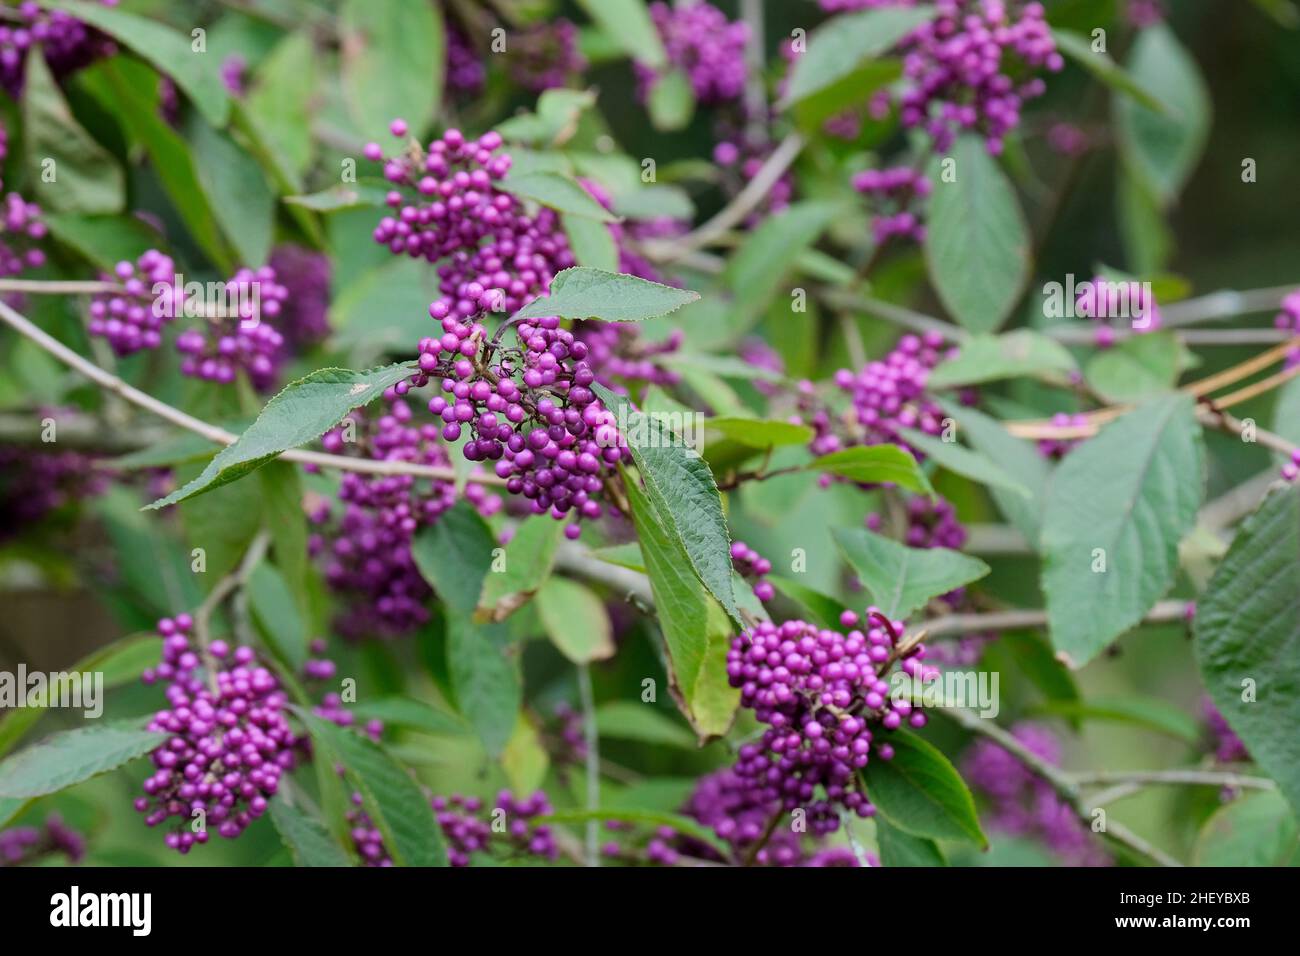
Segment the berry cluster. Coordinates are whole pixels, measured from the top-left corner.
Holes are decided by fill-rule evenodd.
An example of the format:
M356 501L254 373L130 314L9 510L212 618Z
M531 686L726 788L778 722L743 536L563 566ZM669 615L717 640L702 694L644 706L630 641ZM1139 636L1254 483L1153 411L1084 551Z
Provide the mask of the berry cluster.
M907 699L893 699L886 675L895 664L911 678L928 679L935 671L926 664L923 644L900 644L902 626L869 609L870 620L861 626L857 615L846 610L840 622L848 634L796 620L777 625L766 621L736 637L726 659L730 684L741 689L741 701L766 728L758 742L742 745L734 772L756 790L756 800L778 804L785 810L805 808L811 833L822 835L838 829L840 806L866 818L875 812L857 782L857 771L867 765L875 729L896 730L905 720L913 727L924 726L927 717ZM892 747L886 743L875 748L882 760L892 757Z
M879 170L871 169L856 174L852 181L853 188L870 199L873 210L872 228L875 242L879 245L896 236L920 243L925 239L925 228L914 206L915 201L929 195L932 187L930 181L918 171L905 166Z
M835 385L849 396L852 407L847 417L833 419L829 410L814 401L811 384L801 385L801 403L806 421L817 432L810 449L819 456L856 444L905 443L898 431L900 427L914 428L930 435L940 435L944 416L942 410L926 393L926 384L930 372L944 356L942 336L930 331L923 336L905 335L895 349L881 360L870 362L857 373L842 368L834 376Z
M349 598L347 608L334 624L341 634L354 640L369 635L392 637L410 632L428 621L427 600L431 593L411 556L411 543L417 530L434 522L457 501L454 482L403 475L372 475L350 472L343 475L338 496L343 505L342 516L334 521L327 503L309 516L321 529L309 539L309 552L323 562L325 578L331 589ZM321 438L324 450L337 454L358 454L375 459L444 466L450 464L444 448L437 442L438 430L433 424L413 425L411 407L403 400L394 400L385 415L369 420L356 413ZM355 432L356 442L345 440Z
M152 248L142 254L136 262L122 261L115 266L113 277L103 276L105 282L115 278L121 283L121 291L96 294L89 307L88 331L91 335L103 337L118 356L126 356L145 349L156 349L161 345L163 326L185 311L185 291L178 282L174 259Z
M48 229L41 217L43 213L37 204L28 202L16 192L10 192L3 197L3 217L0 221L0 277L15 276L29 268L39 268L47 262L45 252L36 245L48 235Z
M278 788L281 775L293 766L296 738L287 721L287 698L272 672L256 664L253 649L243 646L232 648L225 641L215 640L205 651L191 643L192 619L186 613L159 621L158 631L163 637L162 663L145 671L141 679L147 684L164 681L169 708L156 712L147 729L171 735L150 755L156 771L143 782L144 793L134 804L149 826L156 826L175 816L180 825L165 837L166 845L186 854L194 844L208 842L207 824L214 823L222 837L234 838L264 812ZM205 825L196 830L188 826L201 810Z
M25 79L25 63L30 48L39 47L54 77L62 78L117 50L110 39L69 14L58 10L47 10L31 0L25 0L13 11L18 22L0 25L0 87L16 99L21 95ZM117 0L99 0L103 6L117 6Z
M1059 797L1048 783L1032 773L1010 752L990 741L981 739L968 751L963 762L963 776L975 788L984 792L992 804L991 828L1010 835L1041 840L1069 866L1106 866L1110 861L1093 841L1088 830L1079 820L1072 808ZM1053 765L1060 765L1060 745L1051 732L1032 724L1021 724L1012 729L1013 736L1039 758Z
M548 23L536 23L509 39L508 71L511 79L522 88L536 93L568 85L571 80L585 71L588 64L578 48L578 27L568 19L560 18Z
M453 867L469 866L475 853L486 853L553 860L558 857L558 849L550 826L532 822L535 818L550 815L553 811L544 793L538 791L523 799L516 798L504 789L497 795L495 807L487 807L480 798L457 795L433 797L431 804L444 839L448 842L448 860ZM346 816L352 826L351 837L366 866L378 867L392 866L392 861L382 840L382 835L362 808L362 796L354 792L352 799L354 806ZM506 829L502 834L494 828L498 820L504 820Z
M1021 3L1016 0L937 0L935 18L914 30L902 43L906 87L900 99L900 116L904 127L925 129L939 152L949 148L959 132L969 130L982 133L989 153L1000 154L1005 136L1017 126L1023 101L1042 95L1046 85L1040 77L1016 78L1039 68L1058 73L1065 64L1056 48L1039 2Z
M1101 323L1096 330L1095 343L1101 348L1109 348L1116 340L1115 328L1109 323L1112 318L1122 318L1131 322L1134 331L1140 333L1152 332L1160 328L1161 320L1159 309L1146 284L1129 280L1109 280L1101 275L1081 286L1076 297L1075 310L1078 316L1095 320Z
M710 828L718 838L727 844L735 861L745 860L753 848L762 838L775 814L783 812L780 800L770 797L762 787L755 787L753 780L730 769L723 769L700 778L682 810L685 815ZM753 857L756 864L774 866L798 866L805 860L801 835L790 826L777 825L771 832L766 842ZM683 847L691 855L712 858L717 856L707 845L686 839Z
M445 84L448 91L454 95L469 97L476 96L481 92L486 80L486 69L473 46L463 31L456 25L449 22L446 29L447 57Z
M1082 438L1044 438L1038 440L1037 446L1041 455L1053 461L1058 461L1083 440ZM1059 427L1074 427L1086 425L1088 421L1087 414L1055 413L1051 419L1051 425Z
M25 528L35 524L65 505L101 493L107 488L109 477L98 465L94 458L75 451L47 452L9 446L0 446L0 542L17 535Z
M926 496L914 496L906 502L906 527L903 533L903 541L907 546L915 548L933 548L937 547L960 550L967 540L967 531L957 517L955 509L950 502L940 497L932 499ZM884 525L884 517L878 513L872 513L866 516L866 526L873 531L880 532Z
M1215 759L1221 763L1236 763L1250 761L1250 756L1246 745L1231 727L1209 697L1202 699L1202 714L1213 748Z
M734 101L743 94L746 80L745 52L750 39L749 29L746 23L728 21L724 12L703 0L688 4L672 6L664 2L656 2L650 5L650 16L661 38L670 66L680 70L687 76L698 102L708 106ZM635 66L640 99L647 102L651 90L661 77L660 71L638 62Z
M772 584L764 578L771 572L772 563L742 541L737 540L732 543L730 553L736 571L743 577L753 580L753 589L756 596L763 602L771 600L776 595Z
M274 384L285 343L284 337L268 319L276 319L281 313L288 296L287 288L277 283L275 270L268 265L256 270L241 269L226 284L226 299L235 303L232 315L225 307L218 310L219 314L206 317L211 328L199 327L188 329L177 336L176 349L186 356L180 365L183 374L222 384L233 382L239 370L244 370L255 389L264 391Z
M325 340L330 332L328 313L330 301L331 266L328 255L297 245L284 243L273 249L268 262L277 282L285 292L277 318L277 327L287 346L296 352Z
M28 865L50 854L61 853L69 863L77 863L84 857L86 847L84 837L64 823L58 813L51 813L44 822L43 829L25 826L11 828L0 832L0 867Z

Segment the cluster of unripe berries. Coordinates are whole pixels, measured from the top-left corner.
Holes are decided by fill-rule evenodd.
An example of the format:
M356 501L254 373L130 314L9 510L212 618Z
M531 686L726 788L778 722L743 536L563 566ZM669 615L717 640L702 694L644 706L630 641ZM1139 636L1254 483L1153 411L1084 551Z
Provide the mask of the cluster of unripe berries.
M846 633L796 620L775 624L765 621L735 638L725 663L730 684L741 690L741 705L752 710L755 718L766 727L759 741L741 746L734 772L756 790L756 800L778 804L786 811L803 808L814 835L837 830L841 807L865 817L875 813L856 776L872 754L874 734L903 726L923 727L927 717L905 697L893 698L887 675L895 665L912 679L928 679L935 671L924 663L925 649L921 643L902 642L902 623L888 621L871 608L867 622L847 610L840 619ZM892 758L892 746L884 742L873 747L880 759Z
M925 237L925 227L915 207L915 201L930 195L931 182L919 171L903 166L884 169L869 169L856 174L852 180L853 187L871 201L873 212L872 227L874 239L878 245L895 236L921 243Z
M656 2L650 5L650 15L662 42L669 66L681 71L689 80L696 99L700 104L715 105L735 100L743 94L746 80L745 52L750 39L749 29L746 23L728 21L724 13L709 3L698 0L687 5L671 5L665 2ZM645 103L662 72L638 61L634 66L637 76L639 97Z
M143 672L145 684L165 683L168 707L155 713L147 729L168 734L168 738L150 754L155 771L144 780L144 795L134 802L150 827L176 817L179 826L165 836L166 845L182 853L208 840L208 826L214 825L221 836L234 839L266 810L284 772L292 768L297 739L287 720L287 697L274 674L256 663L254 650L215 639L205 650L192 642L193 619L186 613L159 621L158 630L163 639L162 663ZM204 826L190 826L200 817Z
M1037 839L1059 856L1066 866L1097 866L1109 864L1109 860L1070 806L1056 794L1051 785L1025 767L1019 759L992 741L982 739L975 742L966 754L962 765L963 775L973 788L984 793L991 803L990 828L1007 835ZM1020 724L1011 729L1012 735L1032 753L1053 766L1059 766L1061 757L1059 742L1049 730L1032 724Z

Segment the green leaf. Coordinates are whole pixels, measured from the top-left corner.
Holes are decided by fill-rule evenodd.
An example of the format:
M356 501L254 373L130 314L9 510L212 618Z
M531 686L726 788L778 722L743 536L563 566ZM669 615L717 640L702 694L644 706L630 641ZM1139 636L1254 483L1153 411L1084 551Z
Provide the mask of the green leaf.
M345 286L335 298L330 307L330 324L335 330L335 340L341 347L357 349L373 355L406 347L429 330L428 304L437 296L436 275L432 274L426 262L404 258L392 259L365 271Z
M1085 366L1085 379L1090 388L1107 401L1117 403L1132 403L1173 390L1186 362L1186 350L1172 330L1129 336L1114 346L1097 352Z
M614 222L618 219L610 213L580 185L568 177L554 172L539 171L510 174L498 184L501 189L523 199L527 199L560 212L586 217L604 223Z
M653 68L661 68L667 61L658 32L649 16L644 0L578 0L578 4L596 24L632 58Z
M900 428L899 432L909 444L926 455L942 468L988 486L1001 488L1028 499L1032 497L1030 490L988 457L966 448L955 442L948 442L909 428Z
M305 603L300 596L305 593L308 561L308 536L303 501L303 491L297 468L289 462L273 462L260 469L259 475L264 505L263 518L271 537L277 567L299 607L305 607Z
M170 76L210 123L220 128L227 123L231 101L219 74L219 67L214 57L196 53L192 49L190 38L155 20L83 0L43 0L43 6L67 11L80 20L106 33L150 63L160 72Z
M348 867L353 864L347 853L330 835L323 825L299 809L290 806L282 796L278 796L270 802L270 816L284 844L290 851L298 867Z
M992 332L1001 325L1019 298L1030 273L1030 235L1014 191L994 158L988 155L981 137L968 134L959 138L951 151L956 182L944 182L938 165L944 157L936 157L930 175L933 186L924 250L929 275L942 303L956 321L973 332Z
M514 732L501 754L501 765L512 790L517 793L530 793L543 786L550 764L550 758L544 746L537 728L525 713L518 716Z
M494 757L499 756L512 735L522 700L521 682L515 665L504 653L506 637L500 625L475 625L467 616L453 612L448 615L446 648L450 680L458 710L475 730L488 753Z
M604 223L586 217L570 214L562 214L562 219L564 230L577 263L581 267L588 267L612 273L618 273L619 257L618 248L608 226Z
M638 543L634 541L619 545L592 550L592 556L611 564L641 572L645 572L645 564L641 549Z
M83 256L91 263L103 271L110 272L117 263L126 260L134 261L148 249L159 247L163 242L157 231L139 219L128 215L86 216L45 212L43 219L55 239Z
M1001 464L1032 492L1029 501L1023 495L995 487L989 489L1000 509L1033 546L1037 547L1042 510L1052 466L1038 451L1033 443L1012 436L1000 422L972 409L941 398L939 402L946 415L957 421L969 444L987 458Z
M981 560L944 548L914 549L862 528L833 528L832 533L843 554L882 613L892 619L903 619L932 599L987 575L991 569Z
M193 146L192 152L199 181L207 196L213 213L244 265L255 268L267 263L271 246L276 199L257 161L225 134L199 120L190 125L190 136Z
M734 312L745 324L754 322L765 312L785 283L798 255L810 247L843 209L831 202L810 201L793 204L775 215L765 218L759 226L751 231L729 261L723 274L723 281L732 294Z
M106 150L76 121L38 48L27 56L24 94L21 100L27 164L33 170L40 170L40 174L32 177L32 187L41 205L52 212L89 215L117 213L123 209L125 202L125 186L123 174L114 157Z
M1172 232L1152 191L1131 172L1121 165L1117 172L1116 195L1116 213L1124 251L1134 270L1141 274L1152 274L1166 267L1173 250L1174 240Z
M678 131L688 127L695 113L696 101L690 79L682 69L674 68L658 77L651 88L647 105L653 127L660 132Z
M486 574L475 614L476 620L502 621L533 596L551 572L563 525L547 515L530 517L522 522L505 548L505 569Z
M704 423L706 428L719 432L727 438L751 448L762 449L790 445L805 445L813 439L814 433L810 427L776 419L764 419L729 416L720 416L708 419Z
M1219 808L1202 826L1193 851L1193 864L1199 866L1230 867L1290 867L1300 863L1300 839L1294 814L1281 794L1273 790L1239 796Z
M1254 5L1280 25L1288 29L1294 29L1300 26L1300 11L1291 0L1253 0Z
M383 206L388 191L383 181L362 179L355 183L346 184L340 183L314 193L282 197L285 203L320 212L328 212L363 207L378 207Z
M512 117L498 124L496 130L507 141L524 143L537 146L557 145L572 137L576 130L584 112L595 104L595 95L589 90L551 89L543 92L538 99L536 112Z
M85 727L56 734L0 762L0 798L29 798L54 793L125 764L153 750L167 739L167 734L142 730L126 726L109 724Z
M404 365L393 365L362 372L332 368L322 369L290 384L268 402L258 417L236 442L219 452L197 478L168 495L146 506L146 510L156 509L179 502L239 479L279 456L284 451L314 440L336 425L351 409L365 405L382 395L385 389L409 377L411 369Z
M611 701L596 708L596 720L600 736L693 750L698 746L695 739L688 729L660 712L654 704L625 701Z
M68 669L69 674L101 674L104 691L136 681L146 668L155 664L161 659L161 638L153 634L124 637L90 654ZM27 706L8 710L0 718L0 757L8 752L38 721L46 711L46 707L34 706L29 702Z
M1166 24L1161 23L1140 31L1130 54L1129 69L1135 79L1169 107L1166 114L1157 113L1126 98L1113 103L1121 158L1127 166L1154 194L1165 208L1174 200L1200 159L1208 137L1211 118L1211 102L1205 83L1195 62Z
M1077 364L1064 346L1040 333L1029 329L1018 329L998 336L977 335L961 343L958 354L941 362L930 374L927 380L927 388L938 389L967 386L1006 379L1032 376L1058 381L1077 369Z
M246 101L248 113L262 130L271 149L280 155L295 175L300 176L311 166L315 140L311 131L313 100L319 79L316 74L317 55L310 36L305 32L295 32L284 38L259 66L254 82Z
M907 8L892 8L868 10L834 17L815 30L809 38L807 51L795 61L787 90L780 105L785 107L830 86L861 68L865 62L881 55L921 24L933 19L935 12L929 5Z
M664 285L632 276L592 268L576 267L561 271L553 280L548 295L534 300L514 314L515 319L555 316L570 319L599 319L612 322L636 322L672 313L683 306L700 298L698 293Z
M892 443L867 446L855 446L820 456L807 466L808 470L823 471L863 484L882 484L891 483L918 493L933 495L933 489L916 459L910 452Z
M1121 417L1075 449L1059 465L1048 490L1041 535L1043 557L1042 582L1053 645L1075 667L1082 667L1125 631L1137 624L1175 579L1178 544L1194 524L1204 485L1204 449L1191 397L1179 395L1153 401Z
M723 735L731 726L739 701L739 691L729 686L726 671L726 653L730 646L731 630L726 614L702 586L700 580L690 569L690 562L678 537L672 535L660 505L633 482L627 481L627 492L668 655L668 670L674 696L691 726L703 740Z
M847 111L860 112L863 104L869 101L872 95L898 81L903 73L903 61L897 57L883 57L870 60L851 72L793 105L794 120L799 128L811 135L819 135L823 131L826 121ZM854 270L838 262L839 267L848 268L848 278Z
M192 549L202 549L202 574L194 575L196 557L191 550L187 573L196 576L204 590L210 590L223 577L235 569L262 527L263 505L261 489L256 481L221 487L211 493L186 502L178 509L187 542ZM177 468L176 483L184 483L197 475L203 466L196 462Z
M405 120L416 137L438 114L444 79L445 38L442 19L431 4L411 3L400 0L344 0L339 19L343 99L356 126L368 139L381 142L390 141L389 122L398 118Z
M1196 659L1206 686L1217 708L1247 746L1253 759L1276 780L1293 808L1300 808L1300 736L1295 733L1300 702L1295 691L1300 685L1300 485L1289 484L1271 491L1257 511L1245 520L1198 604L1194 625Z
M610 619L602 601L589 588L565 578L551 577L541 587L537 594L537 607L542 624L552 643L571 661L577 664L583 664L612 657L615 650Z
M459 736L466 732L467 726L457 717L425 702L406 697L389 697L358 703L351 709L359 721L380 720L387 726L399 726L434 734Z
M468 614L475 611L493 560L493 551L499 546L488 525L467 500L461 499L434 523L419 530L411 545L412 556L421 574L449 607Z
M341 763L349 780L362 795L364 809L381 833L388 852L396 865L440 867L448 865L447 855L440 830L429 802L409 772L392 757L384 747L368 738L297 708L298 714L316 743L333 762Z
M835 629L840 628L840 617L847 608L836 599L821 593L796 581L776 575L767 575L766 578L779 593L802 609L803 613L823 627Z
M295 673L300 671L307 657L307 640L306 626L297 601L279 571L272 565L263 561L254 570L248 581L247 588L251 609L266 641L280 659Z
M715 481L707 464L658 418L635 411L626 398L613 393L597 382L592 387L605 405L618 416L620 436L630 450L646 488L646 494L655 511L666 523L665 530L675 546L683 552L700 580L733 620L741 623L733 591L729 533Z
M1300 378L1293 378L1284 383L1278 390L1272 421L1272 430L1294 444L1300 444Z
M882 865L886 867L941 867L949 865L935 842L924 837L915 836L893 825L881 815L875 818L877 838L879 845Z
M973 843L982 847L989 844L980 827L972 796L957 771L942 753L920 737L901 729L883 735L882 740L894 746L894 756L888 761L874 755L862 772L869 800L889 823L915 836Z
M1165 115L1170 111L1162 102L1104 52L1094 52L1089 40L1077 33L1060 29L1052 29L1052 36L1058 50L1065 56L1079 64L1112 89L1123 94L1147 109Z

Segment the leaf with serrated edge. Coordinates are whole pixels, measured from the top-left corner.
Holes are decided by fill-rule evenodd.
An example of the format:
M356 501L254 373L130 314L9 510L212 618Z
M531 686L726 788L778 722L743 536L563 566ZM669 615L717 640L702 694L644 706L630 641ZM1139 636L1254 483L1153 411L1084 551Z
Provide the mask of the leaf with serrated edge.
M911 548L862 528L835 528L831 533L863 585L886 616L895 619L905 618L930 600L987 575L990 571L988 565L976 558L944 548Z
M57 734L13 755L0 764L0 798L29 798L54 793L130 762L158 747L168 736L164 733L152 732L125 725L110 725L81 728Z
M569 319L597 319L613 322L636 322L670 314L683 306L700 298L698 293L660 284L628 275L586 267L575 267L559 272L552 282L548 294L529 303L513 315L513 320L554 316Z

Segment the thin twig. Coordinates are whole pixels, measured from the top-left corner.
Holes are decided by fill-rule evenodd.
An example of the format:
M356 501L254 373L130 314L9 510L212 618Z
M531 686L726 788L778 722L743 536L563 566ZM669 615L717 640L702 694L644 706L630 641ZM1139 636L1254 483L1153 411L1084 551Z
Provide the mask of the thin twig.
M1197 785L1266 790L1276 789L1276 782L1267 778L1222 771L1187 769L1119 771L1094 771L1069 774L1069 778L1080 787L1114 784L1161 785Z
M220 605L234 592L245 585L257 565L263 559L270 542L269 534L263 530L254 537L238 567L219 581L195 611L193 616L196 641L204 658L211 690L216 693L216 676L217 664L210 651L211 638L210 629L211 618Z
M925 630L931 638L956 634L1036 628L1042 628L1048 626L1048 616L1046 610L1032 609L1017 609L1006 611L944 615L920 622L914 630ZM1187 602L1179 600L1158 601L1143 619L1141 623L1160 623L1181 620L1186 615Z

